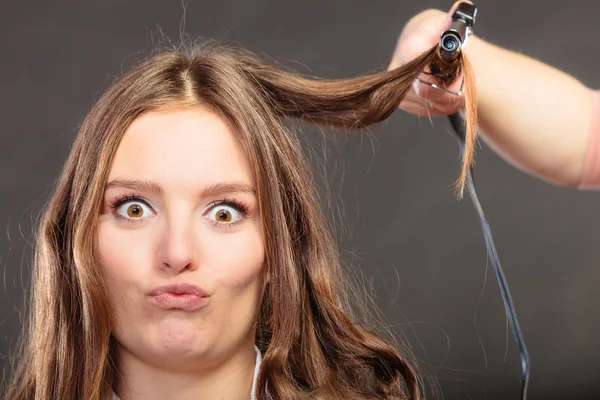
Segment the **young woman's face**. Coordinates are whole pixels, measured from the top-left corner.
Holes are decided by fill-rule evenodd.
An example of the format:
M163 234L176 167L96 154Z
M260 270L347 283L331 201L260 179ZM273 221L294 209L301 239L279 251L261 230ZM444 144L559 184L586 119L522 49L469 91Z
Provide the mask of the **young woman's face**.
M116 328L114 334L123 352L143 362L186 369L194 365L208 366L222 361L240 349L254 342L254 329L261 293L260 273L264 259L264 248L255 186L246 157L228 125L216 113L198 107L152 112L142 115L131 124L119 146L108 178L98 232L98 244L102 267L109 280L110 300L116 312Z

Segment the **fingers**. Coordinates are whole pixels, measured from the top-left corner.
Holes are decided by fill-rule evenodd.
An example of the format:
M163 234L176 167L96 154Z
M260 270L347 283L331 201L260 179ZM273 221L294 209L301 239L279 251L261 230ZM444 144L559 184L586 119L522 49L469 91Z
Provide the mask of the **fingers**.
M457 111L459 108L452 106L441 106L426 100L414 101L408 100L404 100L399 108L402 110L415 115L426 116L442 116L449 115Z
M464 103L464 97L456 94L447 92L438 88L435 88L416 79L411 88L398 108L413 114L434 116L441 115L449 115L461 109ZM462 79L444 87L455 93L461 89ZM435 81L430 75L424 75L420 79L433 84Z
M440 27L445 17L445 13L438 10L426 10L412 18L405 26L399 38L395 49L394 54L388 69L394 69L412 60L435 45L439 40L439 36L441 32Z
M452 16L461 2L474 3L464 0L455 2L447 13L439 10L426 10L413 17L405 26L399 39L394 54L387 70L400 67L425 52L438 43L441 33L450 27ZM410 113L421 115L447 115L453 113L461 107L464 101L463 97L443 91L417 81L400 106L400 108ZM446 89L456 92L460 90L463 76L459 76L455 81L448 85ZM432 77L425 74L421 78L429 82L440 84Z
M419 35L414 35L407 38L398 44L396 55L392 60L388 68L389 69L394 69L410 61L419 55L429 50L432 45L427 37Z
M450 26L453 14L461 2L473 4L470 0L460 0L455 2L447 13L439 10L431 9L423 11L412 18L405 26L400 36L392 59L387 70L396 68L410 61L419 55L428 50L438 42L440 34Z
M462 78L461 80L445 87L446 89L455 93L449 93L438 88L435 88L425 83L418 81L417 80L413 86L413 90L416 96L421 102L430 106L443 113L451 114L461 108L464 102L464 97L456 94L461 88L462 82ZM421 78L428 81L429 76Z

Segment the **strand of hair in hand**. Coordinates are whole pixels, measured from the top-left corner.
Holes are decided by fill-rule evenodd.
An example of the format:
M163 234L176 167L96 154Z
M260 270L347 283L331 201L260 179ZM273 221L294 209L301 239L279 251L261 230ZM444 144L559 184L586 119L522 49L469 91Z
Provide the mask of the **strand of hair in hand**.
M456 193L461 199L465 188L467 172L473 163L477 131L477 102L474 72L469 61L462 53L452 62L446 61L440 56L437 45L404 65L388 71L346 79L332 80L324 80L304 77L278 66L274 66L245 57L240 58L241 66L252 78L269 98L281 116L301 119L313 123L335 128L360 129L382 121L390 117L404 99L416 79L424 74L432 75L442 87L464 76L462 95L464 99L464 118L466 126L465 151L459 176L455 183Z

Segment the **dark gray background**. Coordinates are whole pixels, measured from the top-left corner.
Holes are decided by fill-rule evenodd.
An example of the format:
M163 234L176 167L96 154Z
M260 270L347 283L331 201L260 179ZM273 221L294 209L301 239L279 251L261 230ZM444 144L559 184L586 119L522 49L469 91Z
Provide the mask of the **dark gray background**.
M457 203L450 185L458 175L457 147L444 118L430 120L398 112L386 123L372 131L372 140L360 135L344 138L332 163L345 168L345 176L334 175L332 196L341 195L333 207L345 210L344 229L337 230L345 260L359 265L374 285L378 302L399 335L405 334L418 357L436 372L446 399L518 399L521 366L507 325L497 283L490 268L486 279L486 252L476 215L468 197ZM0 293L0 363L6 367L9 350L15 344L20 327L19 315L30 268L32 223L47 199L81 121L94 102L123 66L149 51L163 32L177 41L184 8L179 1L99 1L88 4L38 1L4 3L0 15L0 35L3 45L0 67L0 194L0 265L3 281ZM600 194L552 186L515 170L483 145L476 158L479 195L492 227L532 359L531 399L600 398L600 356L599 273ZM451 1L340 1L188 1L185 30L190 37L214 37L243 44L287 64L323 77L348 77L385 68L402 27L411 16L427 8L449 9ZM600 88L598 47L600 3L596 0L564 2L556 0L480 0L476 34L492 42L535 57L575 75L590 86Z

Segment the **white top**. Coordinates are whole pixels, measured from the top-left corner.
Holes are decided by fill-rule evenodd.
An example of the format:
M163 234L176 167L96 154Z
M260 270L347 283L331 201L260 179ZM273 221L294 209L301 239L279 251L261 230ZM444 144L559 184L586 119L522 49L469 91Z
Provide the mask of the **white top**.
M262 355L260 351L256 345L254 347L256 357L255 362L253 380L251 392L251 400L255 400L256 398L256 381L260 367L260 366L262 359ZM120 400L120 399L113 391L112 395L111 400Z

